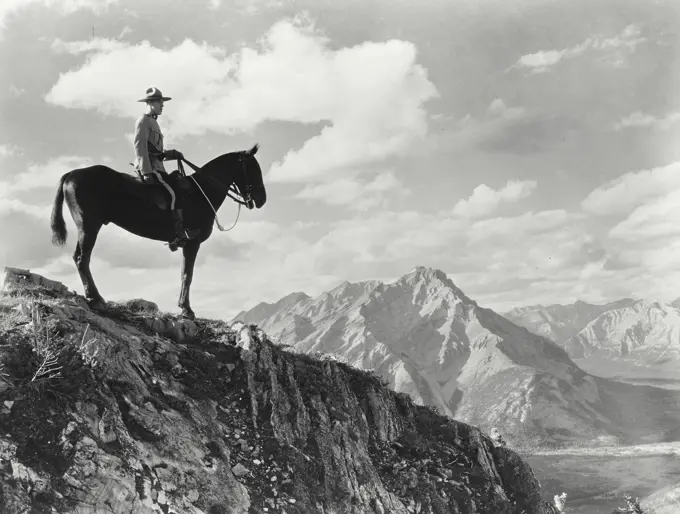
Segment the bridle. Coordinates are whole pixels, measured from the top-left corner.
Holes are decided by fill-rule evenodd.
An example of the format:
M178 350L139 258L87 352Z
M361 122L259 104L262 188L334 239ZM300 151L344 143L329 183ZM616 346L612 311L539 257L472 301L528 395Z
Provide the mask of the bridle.
M239 204L252 208L253 199L252 198L252 185L249 181L245 161L245 156L241 155L238 159L241 164L245 186L245 194L241 192L235 182L233 182L228 185L213 177L206 175L203 177L216 184L223 192L226 188L226 195ZM202 170L194 164L184 158L177 160L179 172L183 177L187 178L182 162L186 162L188 166L196 172ZM234 194L239 196L234 196Z
M223 191L225 191L227 196L239 204L239 208L236 219L233 225L228 229L224 229L219 222L216 210L212 203L201 187L193 176L187 177L182 162L186 162L188 166L197 172L202 169L184 158L177 159L179 173L184 177L192 179L194 183L201 192L214 212L216 225L220 231L228 231L234 228L239 218L240 214L241 204L252 210L254 203L252 196L252 185L248 179L245 161L245 157L250 155L243 151L238 159L241 164L245 186L244 187L245 192L241 192L239 187L233 181L228 185L215 178L205 174L203 177L214 183Z
M245 194L241 193L235 182L231 183L227 191L227 195L239 204L244 205L251 209L253 208L254 202L252 198L252 185L248 179L245 161L245 155L241 154L238 159L241 164L241 168L243 173ZM241 197L241 199L231 195L232 191ZM210 176L209 178L218 182L217 180Z

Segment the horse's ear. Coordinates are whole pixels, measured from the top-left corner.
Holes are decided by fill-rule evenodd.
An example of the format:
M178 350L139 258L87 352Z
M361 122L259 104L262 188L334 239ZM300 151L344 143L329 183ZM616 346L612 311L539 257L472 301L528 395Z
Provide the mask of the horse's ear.
M259 143L256 143L251 149L246 152L248 155L253 156L256 154L259 148Z

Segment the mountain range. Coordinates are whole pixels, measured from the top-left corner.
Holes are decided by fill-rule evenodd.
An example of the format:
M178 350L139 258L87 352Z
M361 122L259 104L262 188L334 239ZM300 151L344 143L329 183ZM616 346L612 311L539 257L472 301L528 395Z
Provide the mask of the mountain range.
M583 301L577 301L573 304L565 305L555 304L546 306L538 305L519 307L503 313L503 316L535 333L546 337L560 344L575 336L592 321L608 311L627 307L633 304L635 300L627 298L601 305L590 304Z
M635 299L625 299L603 305L593 305L583 302L577 302L571 305L555 305L547 307L539 306L520 308L504 313L505 317L535 333L546 336L561 345L574 358L586 358L593 355L630 358L650 364L665 359L680 359L680 310L672 304L666 304L655 300Z
M665 440L677 432L680 425L680 412L677 392L655 387L633 385L591 375L576 364L570 353L582 347L581 356L607 345L596 346L602 325L593 325L588 339L578 337L582 331L601 316L635 304L628 300L594 308L582 303L559 308L526 307L505 316L483 307L467 296L440 270L418 267L394 282L369 281L357 283L344 282L332 290L315 297L297 291L272 304L262 303L237 315L234 319L257 325L273 338L301 353L326 354L360 368L373 370L384 378L395 391L409 394L416 403L436 406L443 413L487 430L496 427L510 439L550 443L599 442L603 439L636 442Z
M628 298L602 305L595 305L580 301L570 305L531 306L514 309L502 314L514 323L553 340L566 350L572 359L583 369L594 374L639 384L662 385L669 388L680 389L680 317L679 302L665 303L657 300Z

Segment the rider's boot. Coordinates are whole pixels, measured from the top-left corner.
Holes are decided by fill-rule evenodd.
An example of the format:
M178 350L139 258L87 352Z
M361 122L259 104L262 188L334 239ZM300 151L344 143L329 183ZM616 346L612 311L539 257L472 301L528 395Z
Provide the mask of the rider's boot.
M189 230L184 228L183 209L174 209L172 213L175 231L175 238L169 245L170 250L174 252L180 247L184 246L186 242L196 237L200 231L199 229L193 229Z

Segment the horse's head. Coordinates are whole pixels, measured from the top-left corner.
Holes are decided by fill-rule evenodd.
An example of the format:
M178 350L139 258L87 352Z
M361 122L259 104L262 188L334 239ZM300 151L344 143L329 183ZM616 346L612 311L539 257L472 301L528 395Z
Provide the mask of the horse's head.
M267 199L265 186L264 186L261 168L255 156L259 148L259 144L255 144L251 149L238 152L239 158L241 162L243 173L235 173L235 183L245 200L248 208L252 209L253 205L259 209L265 204Z
M224 154L210 161L199 170L201 175L212 181L221 190L227 189L226 194L239 203L245 205L250 209L254 207L260 208L266 203L267 197L260 166L255 156L259 148L257 143L251 149ZM235 198L231 193L235 193L242 198Z

